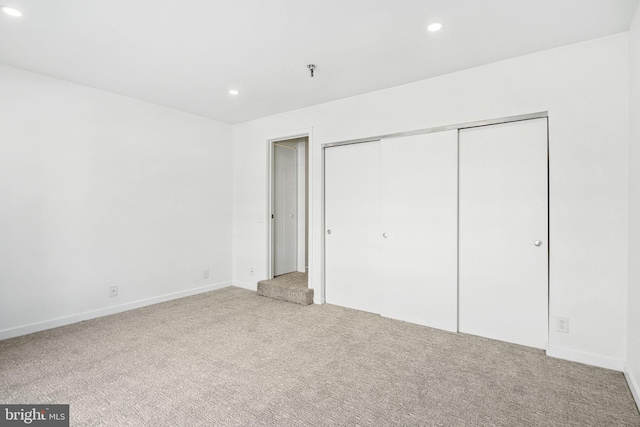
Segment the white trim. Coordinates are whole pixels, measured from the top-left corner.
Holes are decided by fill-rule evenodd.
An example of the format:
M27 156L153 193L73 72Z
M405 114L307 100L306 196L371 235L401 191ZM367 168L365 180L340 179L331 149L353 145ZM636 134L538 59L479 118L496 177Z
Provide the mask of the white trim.
M640 383L633 375L633 373L628 363L629 362L624 362L624 369L623 371L628 384L637 406L640 408Z
M16 337L72 324L92 319L106 316L147 306L203 293L231 286L231 282L224 282L196 288L144 299L123 304L90 311L67 316L8 329L0 330L0 340Z
M273 164L275 160L275 140L271 139L267 139L267 191L267 200L265 217L266 235L266 262L265 271L267 280L272 279L274 271L273 264L273 249L274 245L273 226L273 220L272 216L274 208L274 177Z
M322 148L332 147L336 146L370 142L386 139L396 138L452 130L458 130L476 127L486 126L498 124L502 124L539 118L544 118L548 117L548 111L491 119L435 127L395 133L362 138L322 144Z
M311 134L313 128L309 127L311 128L306 128L282 133L269 136L266 138L268 142L284 141L287 140L306 137Z
M314 189L314 154L314 143L313 128L307 128L307 157L308 161L306 173L308 178L307 189L307 204L306 208L308 213L307 251L307 263L306 270L308 274L308 288L314 289L314 295L320 292L321 283L317 283L314 276L316 270L319 266L314 260L315 229L314 210L314 196L318 190Z
M318 299L316 303L321 304L326 303L326 236L326 205L325 184L326 176L325 153L325 147L321 145L320 152L320 189L320 216L319 220L321 228L319 234L319 248L320 264L318 265L320 272L320 282L316 288L314 288L314 302Z
M549 346L546 351L546 355L552 357L571 361L608 369L622 372L624 361L621 359L612 358L578 351L559 348Z
M309 163L307 174L309 178L309 185L307 189L308 194L309 228L309 232L307 244L307 254L310 264L312 264L313 248L313 219L312 215L313 209L313 165L312 167L313 159L313 128L308 128L270 136L266 138L267 146L267 194L265 222L266 242L266 266L265 270L267 279L273 279L273 235L271 215L273 211L273 147L276 142L302 138L307 138L307 144ZM314 288L314 282L312 276L313 265L309 272L308 284L309 288ZM255 287L248 287L248 284L239 284L238 286L243 288L255 290Z
M237 281L233 281L232 286L241 288L253 291L257 291L257 283L252 283L254 284L243 282Z

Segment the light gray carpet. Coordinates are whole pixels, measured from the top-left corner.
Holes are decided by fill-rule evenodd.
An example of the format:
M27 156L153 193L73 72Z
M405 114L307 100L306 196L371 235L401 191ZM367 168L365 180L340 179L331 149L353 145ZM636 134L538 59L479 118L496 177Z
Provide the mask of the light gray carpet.
M259 295L299 304L308 305L313 303L314 290L308 288L308 273L293 272L287 274L281 275L269 280L259 281L257 285L257 291Z
M72 426L228 426L251 425L282 426L610 426L640 426L640 416L621 373L546 357L542 351L462 334L449 333L330 305L301 306L261 297L254 292L234 287L0 342L0 403L71 403Z

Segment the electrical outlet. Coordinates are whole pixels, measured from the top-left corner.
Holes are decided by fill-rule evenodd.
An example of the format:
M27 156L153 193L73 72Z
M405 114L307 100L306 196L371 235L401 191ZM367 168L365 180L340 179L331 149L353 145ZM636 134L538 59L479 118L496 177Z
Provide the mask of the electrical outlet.
M109 290L110 292L110 297L116 297L118 294L118 286L111 286Z
M255 275L254 274L254 268L252 267L250 267L249 271L251 276Z
M203 271L203 278L205 279L209 277L209 268L205 268Z
M569 331L569 319L570 318L566 317L557 316L556 319L556 324L557 328L556 328L558 332L568 333Z

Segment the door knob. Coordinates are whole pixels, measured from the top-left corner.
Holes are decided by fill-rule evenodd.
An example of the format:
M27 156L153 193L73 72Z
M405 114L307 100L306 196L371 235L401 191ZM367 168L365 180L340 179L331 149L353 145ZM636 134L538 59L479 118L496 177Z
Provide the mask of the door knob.
M332 233L330 229L328 231L327 229L327 234L331 234Z
M386 239L388 236L388 234L387 233L383 233L382 236L382 237Z
M292 218L295 216L292 214L290 214L289 217Z
M534 243L535 246L538 247L542 245L542 241L538 240L537 239Z

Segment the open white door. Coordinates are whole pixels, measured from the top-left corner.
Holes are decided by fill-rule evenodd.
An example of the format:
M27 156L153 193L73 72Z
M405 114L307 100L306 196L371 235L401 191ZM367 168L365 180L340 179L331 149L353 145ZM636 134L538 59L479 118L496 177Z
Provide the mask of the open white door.
M274 262L274 275L276 276L297 271L297 230L298 225L297 214L297 156L295 148L282 145L274 144L274 203L273 222L274 244L273 250Z
M548 286L547 123L546 118L537 119L461 130L459 134L459 331L538 348L545 348L548 340Z

